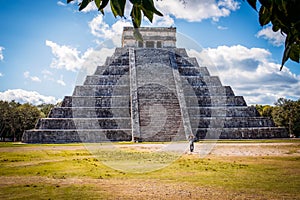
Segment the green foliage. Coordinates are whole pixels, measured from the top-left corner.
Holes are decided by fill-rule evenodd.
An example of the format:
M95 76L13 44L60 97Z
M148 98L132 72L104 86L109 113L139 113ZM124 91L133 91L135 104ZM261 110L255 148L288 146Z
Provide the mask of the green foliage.
M272 113L273 107L269 105L256 105L256 108L260 115L264 117L267 117L272 118Z
M20 141L23 133L26 130L34 128L36 123L39 118L44 117L49 113L50 109L55 106L51 104L43 104L38 106L34 106L28 103L22 104L18 103L14 101L9 102L5 101L0 101L0 140L4 140L7 138L14 141Z
M130 3L133 5L132 8L130 16L131 16L133 25L135 28L139 28L141 24L142 18L142 14L148 18L151 23L153 19L153 15L155 14L159 16L163 16L164 15L155 8L153 0L130 0ZM120 16L120 17L124 17L124 13L126 2L126 0L110 0L110 5L112 12L115 17ZM85 8L92 2L94 2L98 9L103 15L104 13L104 9L108 4L109 0L84 0L78 5L79 7L79 11L83 10ZM75 0L67 0L67 4L73 1Z
M300 13L299 15L300 7L300 0L258 0L260 2L261 6L259 10L259 22L261 26L268 25L266 24L272 23L272 30L275 32L279 31L286 36L285 45L285 49L283 54L281 66L280 70L281 70L286 61L289 59L298 63L299 63L300 59ZM257 0L248 0L247 1L253 9L257 10Z
M274 121L278 126L282 126L286 127L289 131L290 135L294 135L295 137L299 137L300 135L300 99L296 101L289 100L287 99L281 98L274 104L277 106L273 109L272 114Z
M283 98L279 98L275 104L275 106L273 107L269 105L256 105L256 108L260 115L264 117L269 117L273 119L276 126L282 127L286 127L288 130L290 135L292 136L299 137L300 135L300 99L296 101L291 101L293 100Z

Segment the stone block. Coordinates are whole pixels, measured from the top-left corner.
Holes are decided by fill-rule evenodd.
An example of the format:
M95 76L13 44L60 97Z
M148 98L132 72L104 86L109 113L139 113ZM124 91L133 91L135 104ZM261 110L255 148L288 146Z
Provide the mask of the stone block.
M73 96L124 96L129 95L129 86L127 85L122 86L120 85L113 86L111 85L82 85L80 86L75 86L74 93L73 91Z
M189 88L184 88L184 95L187 96L234 96L234 94L230 86L216 86L212 87L208 86L192 86ZM192 90L190 89L191 87L192 89Z
M246 106L246 103L243 97L241 96L185 96L186 103L187 107L208 107L206 106L213 107L232 106Z
M62 107L97 107L110 108L110 107L114 108L125 107L129 107L130 103L130 97L128 96L104 96L100 97L92 96L66 96L63 101L62 103Z
M248 118L242 117L194 117L190 119L191 121L191 126L194 128L236 128L265 127L274 127L274 122L268 118L260 117L246 117Z
M38 120L38 128L41 129L61 129L59 130L68 129L130 129L131 127L131 122L130 118L78 118L43 118Z
M236 106L224 107L220 106L222 107L189 107L188 109L190 118L191 117L199 117L197 116L204 117L246 117L244 118L253 117L259 117L259 114L255 108L256 107L239 106L241 107Z
M22 141L26 143L65 143L98 142L103 142L124 141L131 141L131 129L123 130L102 130L104 129L98 130L46 130L40 129L38 130L29 130L24 132L23 136Z
M92 76L87 76L85 81L84 84L85 85L129 85L129 76L119 75L90 75Z
M130 110L128 106L127 107L121 108L122 107L114 108L110 107L106 108L92 107L87 108L85 107L79 108L81 107L57 107L52 109L49 114L48 118L114 118L112 117L121 118L130 118Z

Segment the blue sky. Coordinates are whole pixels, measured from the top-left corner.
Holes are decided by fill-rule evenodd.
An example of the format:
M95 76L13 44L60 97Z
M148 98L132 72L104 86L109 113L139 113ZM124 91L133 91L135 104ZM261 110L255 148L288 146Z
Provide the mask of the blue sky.
M93 73L94 68L104 62L106 57L112 54L114 46L120 46L120 36L123 26L131 26L129 14L130 4L128 3L126 15L127 19L114 18L109 8L105 10L104 16L97 12L94 7L90 6L82 12L78 12L76 4L66 5L66 1L51 0L33 1L17 0L19 1L0 0L0 65L0 100L15 100L23 103L27 102L35 104L46 103L55 103L67 95L71 95L76 84L80 84L80 78L88 73ZM230 0L188 0L184 6L179 0L155 1L157 8L164 13L164 17L156 17L152 25L145 19L142 26L174 26L180 34L191 39L191 42L178 41L179 46L186 47L189 55L197 58L200 65L206 65L213 75L218 75L224 85L231 85L236 95L243 95L248 104L272 104L280 97L296 99L300 98L300 68L299 64L288 61L281 73L279 70L283 48L284 37L279 33L273 33L268 26L261 28L258 23L257 13L244 1ZM193 42L198 44L199 48L193 48Z

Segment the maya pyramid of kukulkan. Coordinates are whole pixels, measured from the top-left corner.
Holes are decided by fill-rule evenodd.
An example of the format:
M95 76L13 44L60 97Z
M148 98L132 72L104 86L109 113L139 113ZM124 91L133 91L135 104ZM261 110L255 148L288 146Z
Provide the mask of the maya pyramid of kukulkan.
M133 33L134 29L126 26L123 31L121 48L116 48L114 54L106 59L105 64L97 67L93 75L87 75L83 84L75 86L72 96L65 96L60 107L56 107L51 110L47 118L40 119L37 123L35 129L25 131L22 140L26 143L60 143L83 142L128 141L169 141L186 140L188 136L192 134L198 139L243 139L276 138L289 137L285 129L276 127L271 119L260 116L255 107L247 106L243 96L236 96L230 86L223 86L217 76L211 76L207 68L198 63L196 59L188 56L185 48L176 48L176 28L140 28L139 30L143 37L143 41L137 41Z

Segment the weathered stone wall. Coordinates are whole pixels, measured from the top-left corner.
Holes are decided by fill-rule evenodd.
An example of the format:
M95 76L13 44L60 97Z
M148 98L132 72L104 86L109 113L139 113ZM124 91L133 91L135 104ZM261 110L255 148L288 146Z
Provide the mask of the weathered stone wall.
M148 42L154 43L153 47L160 48L175 48L176 46L176 28L163 28L159 27L153 28L147 27L143 27L138 29L143 38L142 44L141 48L148 48L147 45ZM124 27L124 28L122 36L122 47L133 47L138 48L139 46L139 42L135 39L134 34L134 29L131 27ZM161 43L161 47L158 47L157 42Z

